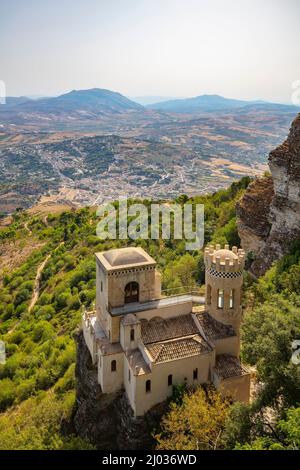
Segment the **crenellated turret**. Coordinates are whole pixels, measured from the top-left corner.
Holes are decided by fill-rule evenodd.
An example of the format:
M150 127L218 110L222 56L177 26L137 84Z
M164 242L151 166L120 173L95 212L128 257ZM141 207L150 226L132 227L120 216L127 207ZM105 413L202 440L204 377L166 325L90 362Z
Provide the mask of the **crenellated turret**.
M234 245L230 251L229 245L225 245L223 249L218 243L216 246L211 245L205 249L204 257L206 272L206 297L205 295L206 310L216 319L226 324L231 324L235 330L238 335L239 333L242 312L241 305L243 277L243 272L245 261L245 252Z
M222 271L235 272L244 270L245 258L245 254L243 249L239 249L235 246L232 247L232 250L229 249L229 245L225 245L224 249L221 249L221 245L217 244L215 248L213 245L211 245L205 249L204 257L206 268L212 268L218 271Z

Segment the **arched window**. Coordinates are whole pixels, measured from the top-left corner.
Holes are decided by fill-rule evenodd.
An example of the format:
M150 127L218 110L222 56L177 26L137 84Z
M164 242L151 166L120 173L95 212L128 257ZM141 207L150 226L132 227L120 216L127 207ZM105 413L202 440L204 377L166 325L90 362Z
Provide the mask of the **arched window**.
M103 290L103 282L101 280L101 293Z
M171 386L173 382L173 377L171 373L169 376L168 374L168 386Z
M212 304L211 303L211 287L208 283L207 288L207 294L206 292L207 297L206 300L208 305Z
M196 380L198 379L198 368L195 368L193 371L193 379Z
M233 309L234 307L234 291L232 288L230 291L230 296L229 303L230 309Z
M146 383L146 387L145 385L146 390L146 394L147 393L151 392L151 380L147 380Z
M130 341L134 341L135 339L135 332L133 328L130 330Z
M128 373L128 380L130 383L131 379L131 373L129 368Z
M131 282L127 284L125 288L125 303L138 302L139 300L139 286L137 282Z
M117 369L116 364L116 360L112 360L111 363L111 370L112 372L116 371L116 367Z
M223 308L224 306L224 291L223 289L219 289L218 292L218 308Z

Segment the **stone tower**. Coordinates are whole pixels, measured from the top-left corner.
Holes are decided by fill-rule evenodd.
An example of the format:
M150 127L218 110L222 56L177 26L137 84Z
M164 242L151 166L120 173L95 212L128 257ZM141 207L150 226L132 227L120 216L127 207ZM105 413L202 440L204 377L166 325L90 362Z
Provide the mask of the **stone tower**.
M215 247L212 245L205 249L205 278L206 282L205 307L212 317L223 323L232 325L237 335L239 336L240 326L242 315L241 301L242 297L243 271L245 258L244 251L235 247L229 250L229 245L225 245L223 250L219 244Z

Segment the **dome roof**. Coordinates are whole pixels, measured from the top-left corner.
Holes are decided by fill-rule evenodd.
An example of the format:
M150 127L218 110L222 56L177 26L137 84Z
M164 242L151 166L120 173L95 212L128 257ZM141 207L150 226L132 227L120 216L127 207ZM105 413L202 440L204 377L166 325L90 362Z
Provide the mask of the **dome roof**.
M129 314L127 314L122 320L123 325L131 325L139 323L139 321L135 315L131 313Z
M221 260L225 260L225 258L229 258L231 260L238 259L238 255L231 251L232 250L224 249L219 249L214 252L214 257L220 257Z
M104 253L103 257L104 256L111 266L118 266L131 265L135 264L144 263L148 261L146 257L135 248L124 248L122 249L116 249L110 250Z

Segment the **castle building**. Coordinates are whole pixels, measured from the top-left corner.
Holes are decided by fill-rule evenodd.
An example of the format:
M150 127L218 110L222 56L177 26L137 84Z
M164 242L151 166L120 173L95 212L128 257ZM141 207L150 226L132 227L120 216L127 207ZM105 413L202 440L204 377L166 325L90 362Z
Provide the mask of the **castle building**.
M85 341L98 374L98 381L103 393L111 393L124 389L135 416L142 416L153 406L164 401L172 392L172 386L185 383L189 386L211 383L225 395L229 395L237 401L248 402L250 391L250 374L239 361L240 341L240 327L242 316L241 304L244 260L244 252L234 247L230 250L227 244L223 250L218 244L205 249L206 284L204 297L192 293L165 297L161 291L160 275L156 268L156 262L141 247L114 249L96 254L96 310L83 312L82 324Z

